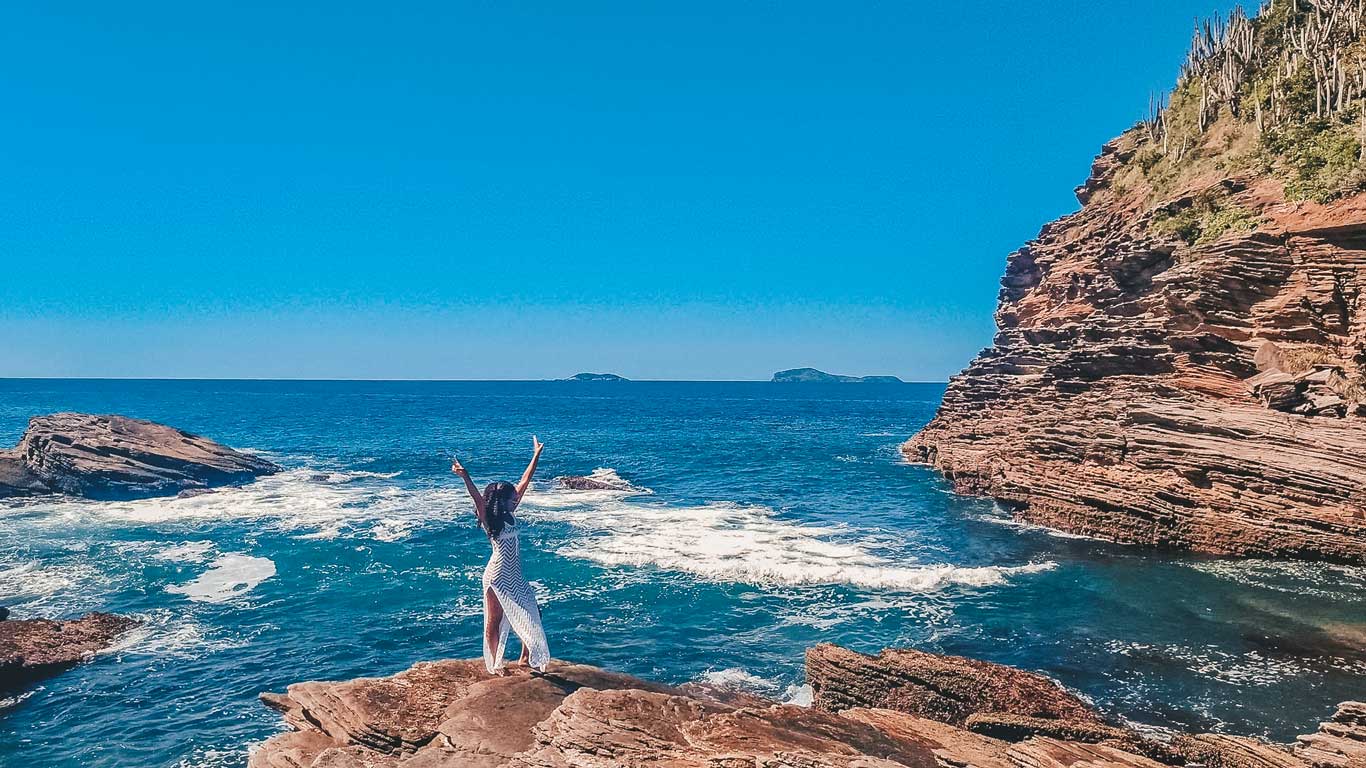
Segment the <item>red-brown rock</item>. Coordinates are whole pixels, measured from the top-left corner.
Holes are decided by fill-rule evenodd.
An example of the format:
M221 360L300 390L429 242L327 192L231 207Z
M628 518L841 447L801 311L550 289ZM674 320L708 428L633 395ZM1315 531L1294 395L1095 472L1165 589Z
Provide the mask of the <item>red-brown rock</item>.
M806 677L814 692L814 706L833 712L856 707L888 709L960 726L976 713L1002 713L1099 725L1099 716L1084 702L1047 677L1011 667L973 659L928 653L911 649L888 649L873 657L829 644L820 644L806 653Z
M1366 563L1366 422L1360 415L1366 376L1366 194L1324 205L1287 203L1279 183L1267 178L1197 178L1155 205L1110 185L1138 138L1131 132L1107 146L1081 196L1084 208L1044 227L1037 239L1009 256L999 296L995 342L951 381L935 419L902 448L908 459L935 467L961 492L996 497L1027 522L1120 542L1215 553ZM1256 221L1256 229L1189 243L1154 226L1155 221L1210 194Z
M39 678L54 674L88 659L97 652L109 646L114 638L138 624L135 619L106 613L91 613L78 619L65 621L41 619L0 621L0 690L16 688Z
M32 418L16 449L0 452L0 496L28 496L58 493L101 499L124 499L167 495L245 482L262 475L278 472L280 468L264 459L228 448L211 440L156 423L119 416L60 413Z

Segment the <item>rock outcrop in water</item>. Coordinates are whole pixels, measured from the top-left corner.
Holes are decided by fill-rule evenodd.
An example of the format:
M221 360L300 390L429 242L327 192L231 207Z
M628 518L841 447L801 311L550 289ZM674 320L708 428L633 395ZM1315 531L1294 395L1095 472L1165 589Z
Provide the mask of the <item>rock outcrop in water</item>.
M279 471L279 467L265 460L167 426L121 416L60 413L32 418L16 449L0 453L0 496L28 496L59 493L98 499L123 499L170 495L192 490L240 483Z
M962 492L995 497L1028 522L1115 541L1214 553L1366 563L1366 198L1353 118L1314 114L1314 101L1279 101L1274 113L1255 100L1301 86L1276 80L1280 57L1292 60L1324 34L1325 58L1350 49L1362 26L1360 5L1331 0L1336 26L1325 32L1308 3L1277 3L1265 22L1234 18L1241 53L1228 76L1240 83L1231 96L1212 96L1202 61L1231 49L1198 47L1168 111L1105 145L1079 195L1082 210L1045 226L1037 238L1009 256L1000 289L995 342L951 381L936 418L903 447L908 458L937 468ZM1320 157L1331 143L1343 156Z
M814 692L813 705L833 712L856 707L892 709L955 725L963 725L974 715L989 713L1100 724L1091 707L1047 677L1011 667L973 659L929 653L912 649L888 649L874 657L826 643L806 651L806 677Z
M12 690L37 679L54 674L88 659L95 653L109 646L114 638L139 624L135 619L104 613L91 613L78 619L65 621L38 619L0 621L0 690Z
M868 658L828 645L811 651L811 681L828 695L835 680L852 702L866 691L877 707L804 708L695 685L673 688L588 666L555 661L543 677L517 672L501 677L486 674L481 660L424 662L392 677L293 684L285 694L262 694L263 701L280 712L294 730L269 739L251 754L250 768L598 768L649 766L664 768L1016 768L1159 768L1163 765L1201 765L1207 768L1358 768L1366 733L1361 724L1366 705L1347 702L1316 734L1303 737L1296 750L1241 737L1207 734L1180 738L1171 747L1142 739L1116 728L1125 738L1098 740L1087 729L1106 729L1089 707L1047 679L1017 670L948 656L937 662L895 651ZM1069 719L1034 718L1075 724L1079 735L1012 732L1004 739L961 727L1001 706ZM952 705L921 707L924 701L960 697L969 698L973 716ZM884 695L909 686L934 691L933 697ZM895 709L902 704L953 722ZM972 690L972 680L990 690L985 694Z

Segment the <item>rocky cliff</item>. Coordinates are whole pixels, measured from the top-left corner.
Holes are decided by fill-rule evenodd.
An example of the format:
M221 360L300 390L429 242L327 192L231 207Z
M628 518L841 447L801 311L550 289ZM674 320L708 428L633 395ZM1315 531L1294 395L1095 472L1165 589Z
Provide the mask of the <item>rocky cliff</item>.
M1344 69L1361 45L1362 7L1354 2L1281 0L1250 20L1240 14L1199 34L1170 105L1104 147L1079 195L1082 210L1045 226L1037 238L1009 256L996 309L996 339L950 384L935 419L903 447L908 458L937 468L962 492L994 496L1024 521L1121 542L1216 553L1366 562L1366 204L1362 158L1366 140L1366 69Z

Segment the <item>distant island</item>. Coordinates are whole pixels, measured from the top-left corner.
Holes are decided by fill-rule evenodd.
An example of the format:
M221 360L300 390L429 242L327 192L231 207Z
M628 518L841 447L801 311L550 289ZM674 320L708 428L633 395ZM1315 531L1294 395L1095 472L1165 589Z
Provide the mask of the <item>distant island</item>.
M592 382L625 382L630 380L615 374L607 373L579 373L562 381Z
M896 376L853 376L832 374L808 367L780 371L774 374L771 381L778 383L906 383Z

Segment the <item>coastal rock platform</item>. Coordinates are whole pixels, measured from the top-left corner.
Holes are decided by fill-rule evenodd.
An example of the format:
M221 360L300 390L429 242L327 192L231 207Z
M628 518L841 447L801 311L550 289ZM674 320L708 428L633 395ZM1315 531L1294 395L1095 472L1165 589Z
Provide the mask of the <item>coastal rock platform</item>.
M934 718L894 708L903 704L921 713L927 709L912 696L878 700L883 706L852 706L835 711L784 704L695 684L674 688L585 665L554 661L543 676L516 669L503 677L486 674L481 660L454 660L420 663L392 677L292 684L284 694L262 694L263 702L281 712L293 730L273 737L252 752L249 768L596 768L648 766L667 768L944 768L1159 768L1164 765L1202 765L1212 768L1357 768L1366 734L1361 722L1366 705L1349 702L1295 749L1246 738L1202 733L1162 746L1119 739L1087 740L1084 730L1108 728L1083 702L1044 677L997 665L982 668L950 656L941 664L897 651L870 658L828 645L814 650L813 688L819 683L829 704L832 680L844 680L851 692L842 701L905 687L921 668L944 698L970 694L969 679L988 683L991 690L974 698L974 716L954 707L933 708ZM1075 724L1082 736L1027 734L1017 739L998 738L963 727L987 707L1003 705L1064 718L1041 717L1034 720ZM899 669L898 686L888 686L890 668ZM860 674L874 679L864 686L854 682ZM997 684L990 679L1003 670L1011 671Z

